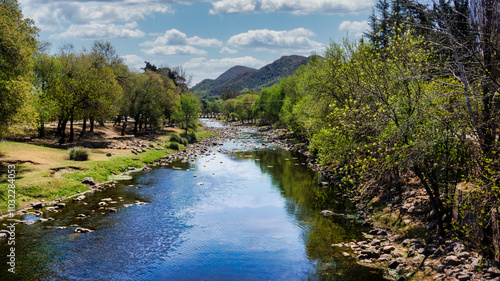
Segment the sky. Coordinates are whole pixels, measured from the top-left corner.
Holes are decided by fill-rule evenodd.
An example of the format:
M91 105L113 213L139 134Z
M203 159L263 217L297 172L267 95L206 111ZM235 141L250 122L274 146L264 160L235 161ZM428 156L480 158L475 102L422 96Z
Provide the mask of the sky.
M34 20L36 26L40 29L39 40L51 42L51 52L56 54L63 45L69 43L74 45L76 49L90 48L95 40L102 40L110 42L131 70L140 71L147 61L159 67L172 67L181 66L192 78L190 86L194 86L205 78L214 79L230 68L237 65L259 68L287 55L299 55L308 56L314 53L323 55L327 47L333 42L341 42L346 37L350 40L358 39L368 27L367 21L372 11L373 0L172 0L19 0L24 16Z

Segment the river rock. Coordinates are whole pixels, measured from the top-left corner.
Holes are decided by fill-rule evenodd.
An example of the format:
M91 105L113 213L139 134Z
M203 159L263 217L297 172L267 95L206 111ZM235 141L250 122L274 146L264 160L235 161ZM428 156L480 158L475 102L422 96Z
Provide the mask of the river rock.
M370 258L378 258L380 257L380 253L374 248L369 248L361 251L361 255L367 255L369 259Z
M399 265L404 265L404 259L400 258L398 258L394 260L389 263L388 268L392 269L396 269Z
M81 201L85 199L85 194L84 196L83 194L73 199L73 201Z
M460 262L456 255L450 255L445 258L445 263L450 266L455 266L460 264Z
M53 205L55 206L53 207L55 207L59 209L67 207L66 206L66 204L64 203L57 203Z
M387 232L385 230L379 229L372 229L374 230L370 230L368 234L372 235L381 236L387 236Z
M499 269L496 267L491 266L485 271L488 273L493 277L497 277L500 276L500 269Z
M388 246L384 246L382 249L382 252L387 253L391 253L394 249L395 251L395 247L392 245L386 245Z
M91 177L86 177L81 181L84 185L85 184L93 186L96 184L93 178Z
M466 274L460 274L456 277L458 280L459 281L466 281L470 280L470 276Z
M322 213L321 214L324 216L332 216L336 214L332 211L328 210L324 210L320 212Z
M94 231L87 228L79 227L78 227L73 231L76 233L87 233L92 232Z

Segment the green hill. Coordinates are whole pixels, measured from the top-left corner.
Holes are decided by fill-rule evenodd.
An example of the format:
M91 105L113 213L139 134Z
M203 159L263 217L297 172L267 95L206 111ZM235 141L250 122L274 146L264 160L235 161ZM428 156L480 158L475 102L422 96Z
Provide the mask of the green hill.
M277 84L280 80L289 76L300 66L305 64L308 62L309 58L301 56L294 55L290 56L284 56L270 64L267 65L257 70L252 68L241 66L236 66L231 68L222 74L216 79L206 79L194 86L192 89L199 97L204 98L210 96L219 96L224 90L229 89L238 92L245 89L253 90L257 90Z

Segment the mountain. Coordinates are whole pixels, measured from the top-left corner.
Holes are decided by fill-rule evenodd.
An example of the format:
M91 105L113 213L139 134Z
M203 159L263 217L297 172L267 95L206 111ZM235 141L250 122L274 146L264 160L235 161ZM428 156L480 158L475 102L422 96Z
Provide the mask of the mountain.
M193 87L192 91L202 98L210 96L219 96L224 90L229 89L239 92L244 89L255 90L260 91L262 88L271 86L280 82L280 80L289 76L294 73L297 68L307 63L309 59L308 57L294 55L290 56L284 56L270 64L267 65L257 70L252 68L241 66L236 66L231 68L215 79L205 79Z

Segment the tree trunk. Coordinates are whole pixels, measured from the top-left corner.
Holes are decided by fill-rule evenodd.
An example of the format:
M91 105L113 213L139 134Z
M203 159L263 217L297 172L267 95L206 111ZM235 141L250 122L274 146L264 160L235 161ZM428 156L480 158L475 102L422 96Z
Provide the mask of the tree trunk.
M82 130L80 134L80 138L84 137L84 136L86 132L86 127L87 119L88 118L84 117L82 126Z
M438 235L444 237L445 235L444 223L442 217L443 215L442 204L440 201L439 194L440 193L436 192L436 195L429 186L425 178L425 177L417 164L414 164L413 169L414 172L420 180L430 198L433 207L436 213L438 228Z
M70 133L69 142L73 142L74 140L74 114L72 109L70 117Z
M139 116L135 116L134 126L133 133L135 135L137 134L138 128Z
M62 132L61 133L62 127L62 118L59 118L58 121L56 133L56 136L61 136Z
M94 116L90 116L89 121L90 119L90 132L92 132L93 134L94 130Z
M44 125L45 121L44 122L43 118L40 118L40 126L38 130L39 136L39 138L43 138L45 135L45 129Z
M60 145L61 144L65 143L65 139L66 135L65 131L66 125L68 121L68 119L66 118L59 123L61 123L60 126L60 137L61 137L59 141Z

